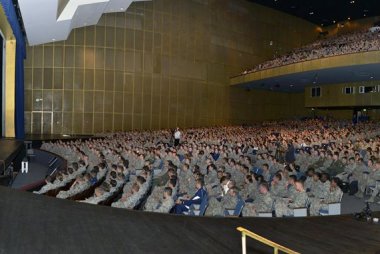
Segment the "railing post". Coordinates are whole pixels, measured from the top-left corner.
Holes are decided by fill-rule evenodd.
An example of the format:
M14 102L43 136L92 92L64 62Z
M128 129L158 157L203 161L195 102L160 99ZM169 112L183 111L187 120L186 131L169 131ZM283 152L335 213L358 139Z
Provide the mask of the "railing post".
M242 232L242 254L246 254L246 236L244 232Z
M274 254L278 254L278 248L275 247L274 250Z

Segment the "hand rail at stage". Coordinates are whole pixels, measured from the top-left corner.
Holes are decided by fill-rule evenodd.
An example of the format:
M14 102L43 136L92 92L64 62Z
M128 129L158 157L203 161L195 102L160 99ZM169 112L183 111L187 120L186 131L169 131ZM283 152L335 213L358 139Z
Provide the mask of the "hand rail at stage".
M242 233L242 253L245 254L247 253L246 248L246 236L247 236L264 244L274 248L274 254L278 254L280 250L281 251L285 253L292 254L299 254L301 253L292 250L274 242L261 236L250 231L244 228L240 227L239 227L236 229Z

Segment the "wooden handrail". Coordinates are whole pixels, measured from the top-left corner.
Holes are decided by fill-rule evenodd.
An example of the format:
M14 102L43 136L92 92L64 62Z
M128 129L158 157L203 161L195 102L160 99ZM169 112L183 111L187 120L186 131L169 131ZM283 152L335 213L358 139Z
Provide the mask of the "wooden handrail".
M292 250L274 242L261 236L250 231L242 227L239 227L236 229L242 233L242 253L245 254L246 252L246 245L245 240L246 242L246 236L248 236L253 239L258 241L264 244L274 248L274 253L277 254L278 254L278 251L281 251L285 253L292 254L299 254L301 253Z

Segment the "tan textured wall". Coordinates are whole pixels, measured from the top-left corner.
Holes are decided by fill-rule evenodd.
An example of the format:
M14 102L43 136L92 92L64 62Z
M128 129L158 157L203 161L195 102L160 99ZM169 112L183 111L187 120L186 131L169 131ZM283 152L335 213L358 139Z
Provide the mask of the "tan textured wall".
M151 2L134 3L125 13L104 15L98 25L74 30L66 41L42 45L28 48L28 57L25 65L26 123L26 133L85 134L107 131L115 131L135 129L154 129L178 126L185 127L248 123L268 119L287 118L303 111L303 95L281 94L259 91L248 91L229 87L229 77L238 74L243 70L272 57L276 53L293 48L316 38L316 30L313 25L297 18L242 0L155 0ZM273 40L273 46L268 45Z
M363 107L380 106L380 92L361 94L359 94L359 86L375 86L379 85L379 81L375 81L371 82L349 83L339 84L325 85L321 86L321 97L311 97L311 87L305 87L305 107ZM355 87L355 94L343 94L343 87Z

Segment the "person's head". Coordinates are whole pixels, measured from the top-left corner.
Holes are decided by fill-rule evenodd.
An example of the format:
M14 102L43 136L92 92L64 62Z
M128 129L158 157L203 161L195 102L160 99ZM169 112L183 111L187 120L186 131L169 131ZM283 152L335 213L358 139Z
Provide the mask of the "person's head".
M330 180L330 178L329 174L325 173L322 173L321 177L320 181L321 179L321 182L325 183L326 181Z
M228 194L234 197L238 195L238 189L234 186L232 187L228 190Z
M138 183L134 183L131 190L132 191L132 195L133 194L137 193L140 189L140 187Z
M295 187L296 191L300 192L304 191L304 185L302 181L300 180L296 180L295 183Z
M145 178L141 176L137 176L136 179L136 184L140 185L139 186L143 185L146 181L146 179Z
M290 185L294 185L297 179L298 178L294 175L290 175L288 178L288 184Z
M116 187L117 185L117 181L113 179L111 179L110 182L111 187Z
M169 168L168 173L169 178L172 176L176 175L176 169L174 168Z
M117 172L116 171L112 171L111 170L110 175L112 179L116 179L117 177Z
M76 162L73 162L72 165L73 170L76 171L78 170L79 166L80 165Z
M280 182L281 180L282 182L282 175L279 173L275 174L275 176L273 177L273 181L276 183Z
M321 176L321 174L317 172L317 174L316 172L313 176L313 180L316 182L320 180Z
M99 187L97 187L94 192L95 196L98 197L102 196L104 193L104 192L103 188Z
M97 172L94 170L93 170L90 172L91 178L97 178Z
M195 181L195 185L196 189L201 189L203 187L204 183L202 179L198 179Z
M234 180L230 180L227 185L228 189L229 189L236 186L236 182Z
M307 176L309 177L313 177L313 176L315 173L315 169L311 167L311 169L310 167L307 171Z
M269 189L269 187L267 183L265 182L261 182L259 186L259 191L261 194L265 194L268 193Z
M177 179L175 178L171 179L169 179L168 183L168 187L171 187L173 190L175 188L177 183Z
M98 173L99 171L99 167L98 166L94 166L94 167L91 172L93 172Z
M248 184L253 182L253 178L252 175L249 174L245 176L245 183L247 183Z
M263 172L264 171L269 171L269 165L265 163L262 165Z
M171 187L166 187L164 190L163 196L165 200L166 199L171 198L173 192Z
M331 179L330 186L334 188L338 187L340 184L341 180L339 178L335 177Z

